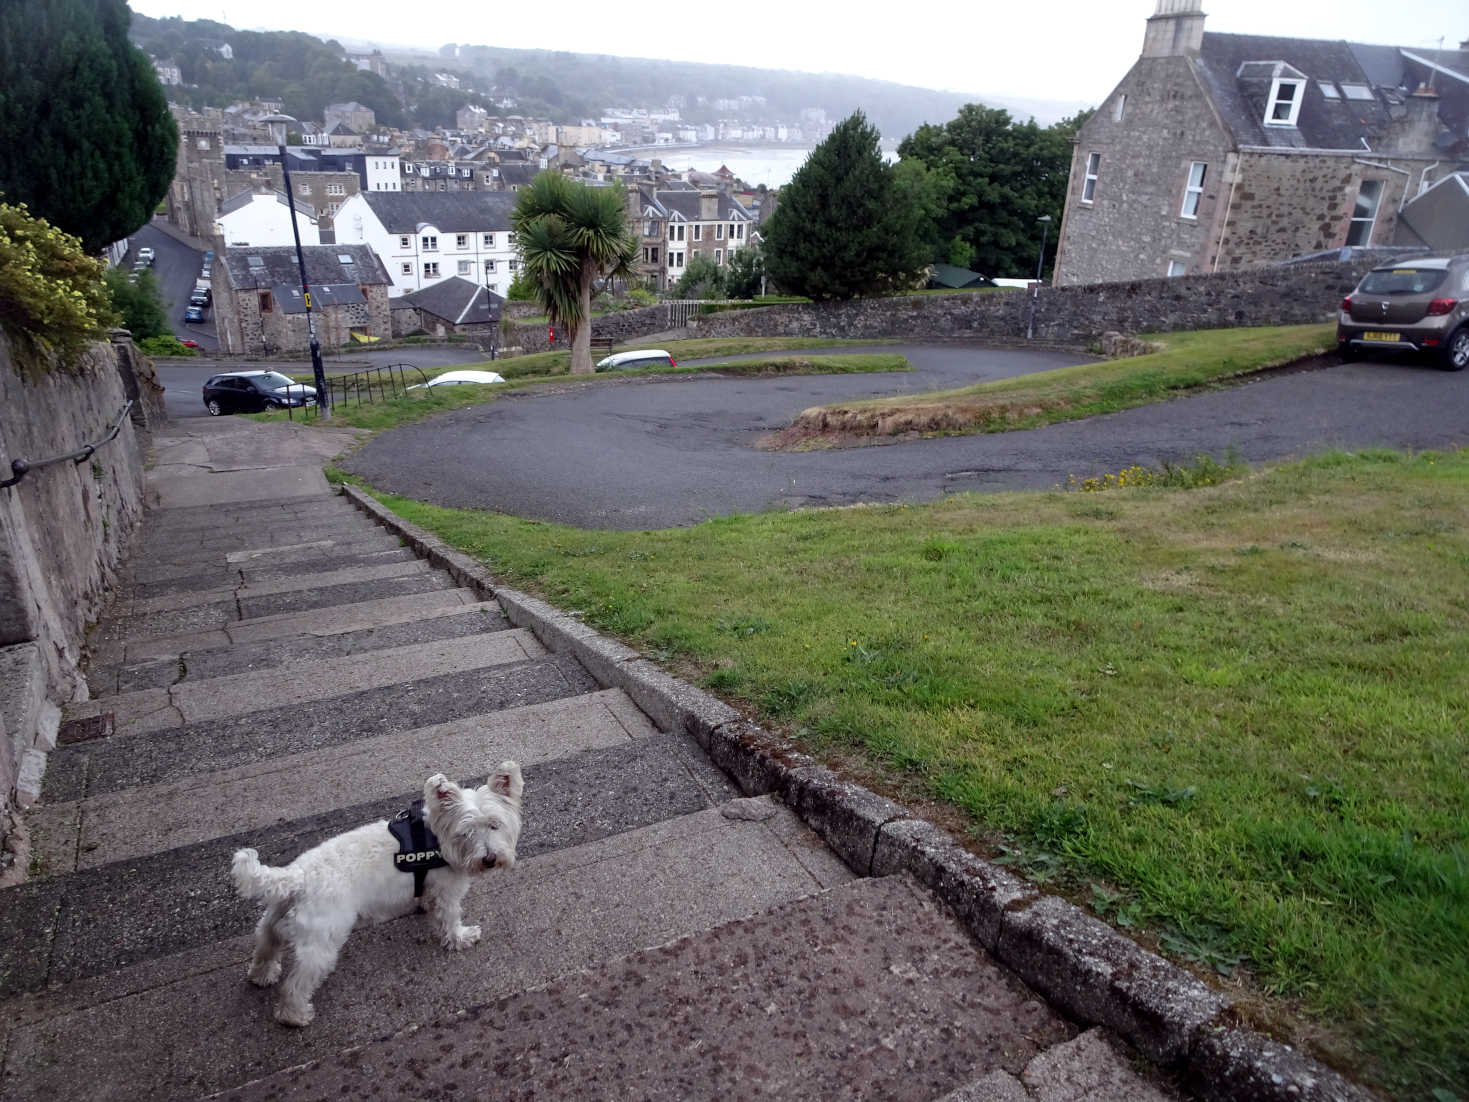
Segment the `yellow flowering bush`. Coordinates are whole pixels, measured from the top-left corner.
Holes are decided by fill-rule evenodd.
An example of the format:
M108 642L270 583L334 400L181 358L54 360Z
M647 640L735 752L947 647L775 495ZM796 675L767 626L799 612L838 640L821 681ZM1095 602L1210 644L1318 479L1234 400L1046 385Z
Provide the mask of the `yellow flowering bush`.
M103 262L84 253L80 240L31 215L24 205L0 204L0 327L10 340L16 365L32 376L56 367L72 370L85 346L116 320L102 280Z
M1160 469L1131 465L1117 472L1082 478L1074 474L1069 474L1066 489L1079 492L1097 492L1114 489L1158 486L1182 489L1191 489L1214 485L1240 476L1249 468L1232 448L1222 462L1208 455L1199 454L1188 464L1174 464L1165 461Z

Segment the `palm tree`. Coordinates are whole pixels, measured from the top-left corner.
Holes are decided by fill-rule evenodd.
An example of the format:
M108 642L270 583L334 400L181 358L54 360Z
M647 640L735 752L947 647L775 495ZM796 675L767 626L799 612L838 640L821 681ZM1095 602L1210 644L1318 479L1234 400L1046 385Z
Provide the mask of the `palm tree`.
M590 307L593 283L601 279L631 274L638 241L627 227L623 191L617 187L589 187L549 170L541 172L519 195L510 219L524 269L535 287L537 300L547 313L550 323L570 330L572 341L571 373L592 374Z

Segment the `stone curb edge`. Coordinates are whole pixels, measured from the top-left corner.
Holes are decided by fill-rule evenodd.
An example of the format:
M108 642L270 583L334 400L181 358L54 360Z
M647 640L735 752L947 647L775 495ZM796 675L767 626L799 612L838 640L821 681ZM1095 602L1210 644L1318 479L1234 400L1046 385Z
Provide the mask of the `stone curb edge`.
M707 693L668 674L632 648L605 637L577 619L532 596L498 585L488 568L400 517L349 483L342 490L356 506L405 540L417 553L487 599L498 599L511 623L531 630L551 652L573 654L601 685L623 689L661 730L689 734L748 796L779 795L858 875L910 874L948 905L976 941L1057 1007L1079 1022L1110 1028L1152 1060L1181 1075L1202 1098L1224 1102L1369 1102L1376 1096L1291 1047L1237 1024L1227 997L1063 899L1042 894L1010 872L965 850L951 835L890 800L845 780Z

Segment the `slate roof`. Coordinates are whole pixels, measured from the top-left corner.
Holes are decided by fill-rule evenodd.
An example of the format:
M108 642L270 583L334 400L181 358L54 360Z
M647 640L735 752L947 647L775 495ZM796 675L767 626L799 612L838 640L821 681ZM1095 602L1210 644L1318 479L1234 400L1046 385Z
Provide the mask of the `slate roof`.
M536 166L526 163L516 163L506 164L502 163L499 167L499 178L508 186L527 186L540 171Z
M453 325L490 323L498 320L505 301L502 297L484 287L455 275L412 293L403 296L395 302L410 304Z
M969 269L941 263L931 265L930 285L954 289L983 285L986 281L984 276Z
M330 306L347 305L366 302L366 298L357 284L319 284L312 283L313 308L318 311ZM300 314L305 312L305 305L299 282L289 284L283 283L271 287L276 307L288 314Z
M701 194L696 190L674 190L661 188L652 193L653 204L664 212L664 217L675 212L688 221L700 221L705 220L701 214ZM752 218L752 213L727 193L719 193L715 221L748 220Z
M510 230L510 217L516 198L511 193L465 191L457 192L372 192L360 193L387 230L395 234L415 234L422 225L434 225L440 232L461 233Z
M364 244L303 246L303 251L308 279L313 288L341 285L388 285L391 281L371 247ZM300 277L295 248L290 246L238 247L227 251L223 257L226 279L232 289L275 289L279 284L299 289ZM340 261L341 256L351 256L351 263ZM258 263L250 264L251 257Z
M1198 64L1200 75L1234 140L1241 146L1332 149L1361 149L1364 138L1370 145L1390 124L1387 106L1378 94L1370 100L1327 99L1317 82L1373 84L1349 42L1205 32ZM1308 78L1296 126L1265 126L1263 121L1272 82L1269 74L1247 65L1252 62L1284 62ZM1370 59L1376 72L1383 59L1375 56Z
M1399 216L1400 238L1404 227L1411 232L1411 237L1436 252L1454 252L1469 250L1469 171L1461 171L1444 177L1405 205Z
M249 205L257 195L263 195L268 194L246 190L226 200L220 204L219 215L226 215ZM295 205L298 213L303 214L313 221L317 220L317 215L314 207L307 203L297 199ZM275 199L283 206L288 206L287 199L283 192L271 192Z

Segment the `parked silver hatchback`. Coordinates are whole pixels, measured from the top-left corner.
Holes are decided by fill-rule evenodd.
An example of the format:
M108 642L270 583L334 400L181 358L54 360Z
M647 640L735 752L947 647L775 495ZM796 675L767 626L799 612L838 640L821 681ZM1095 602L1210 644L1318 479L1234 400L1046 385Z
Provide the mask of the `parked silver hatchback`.
M1445 370L1457 371L1469 366L1469 253L1448 257L1416 259L1376 268L1366 273L1353 293L1342 302L1338 318L1337 341L1342 359L1349 360L1387 351L1428 353Z

